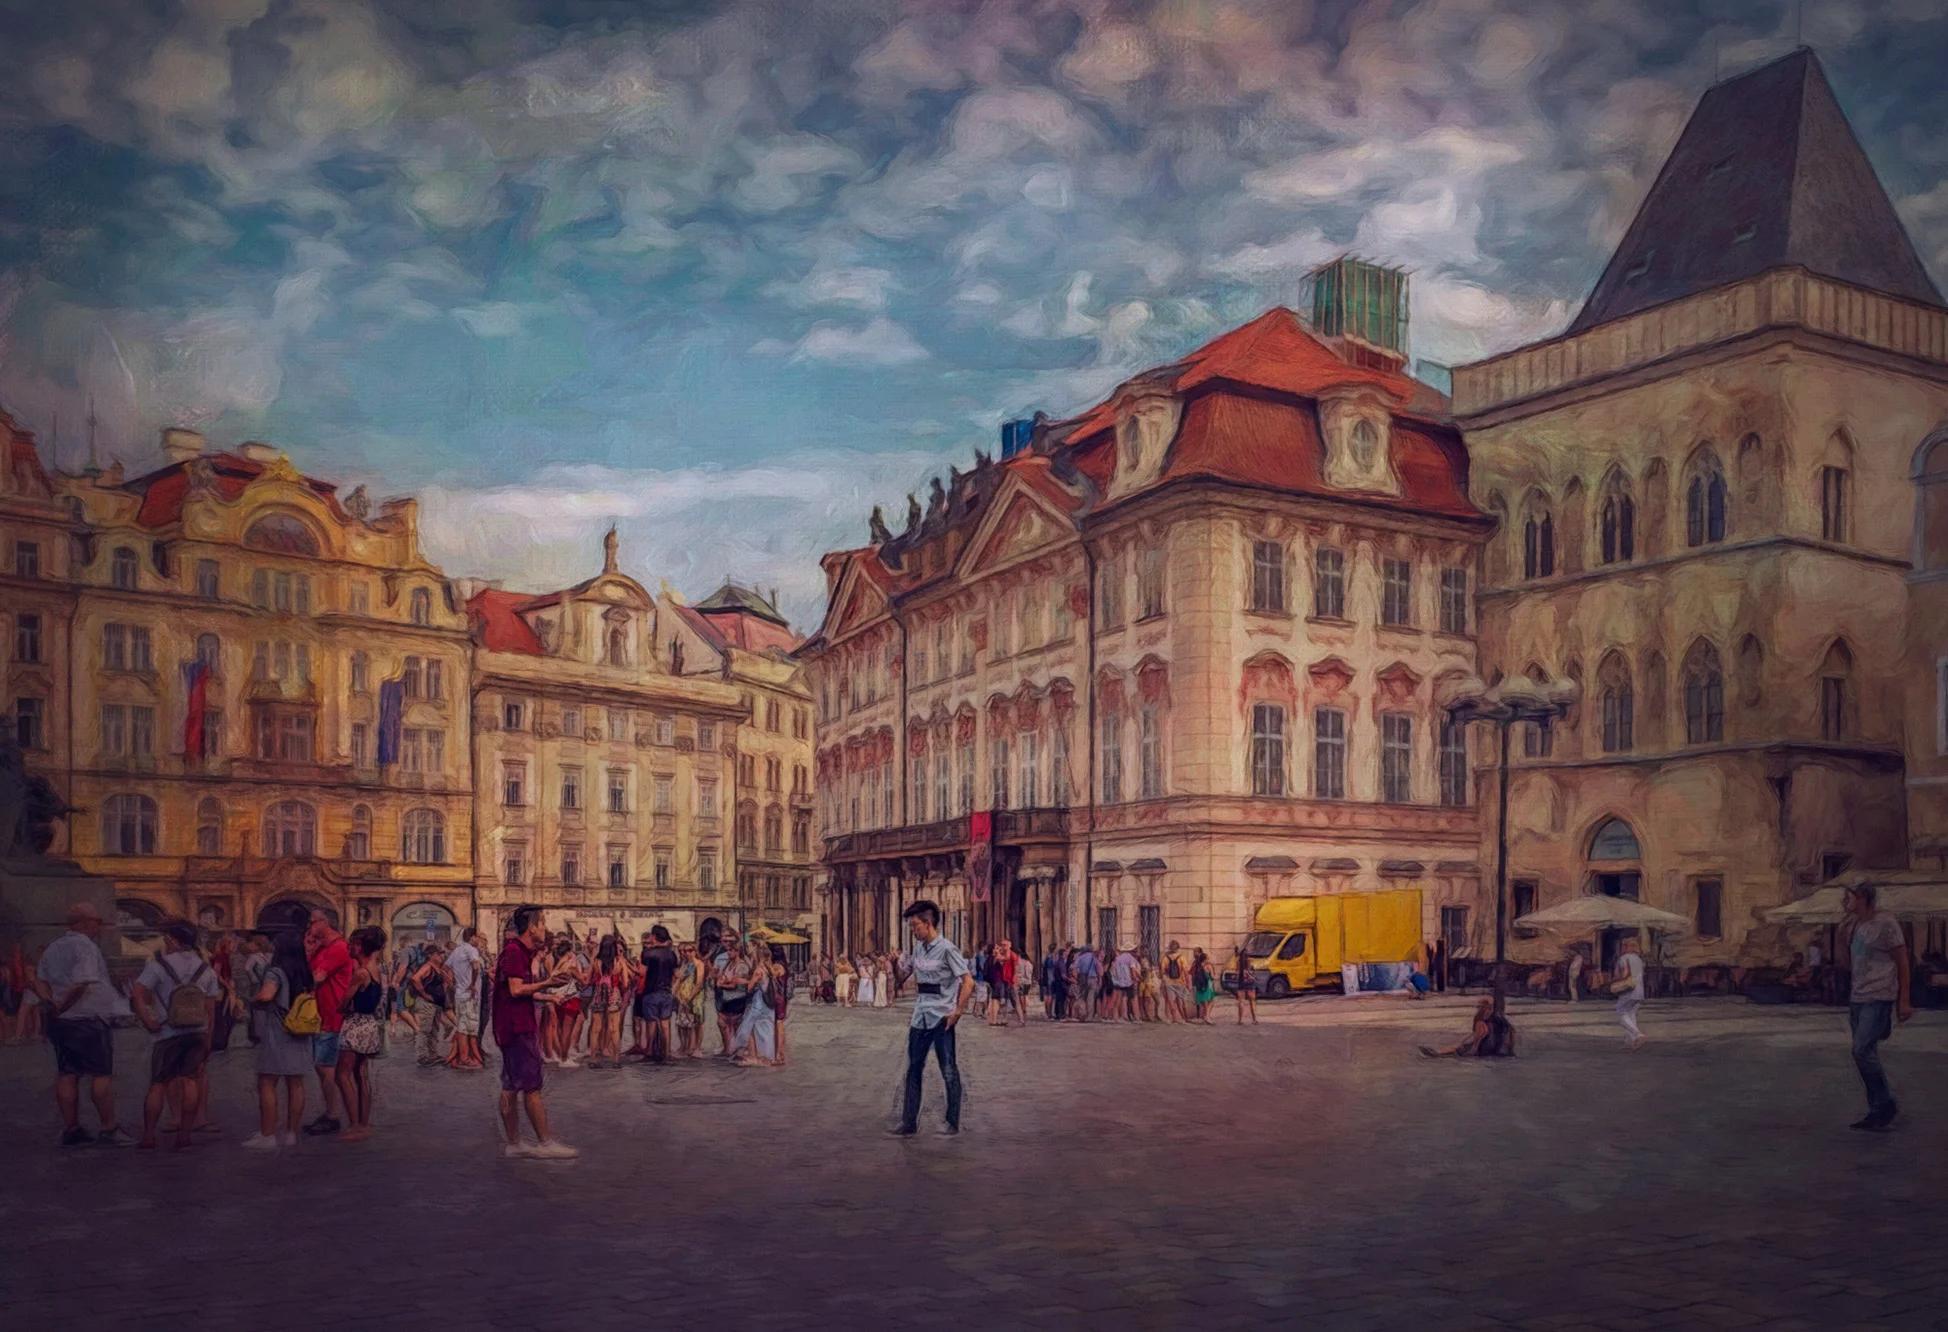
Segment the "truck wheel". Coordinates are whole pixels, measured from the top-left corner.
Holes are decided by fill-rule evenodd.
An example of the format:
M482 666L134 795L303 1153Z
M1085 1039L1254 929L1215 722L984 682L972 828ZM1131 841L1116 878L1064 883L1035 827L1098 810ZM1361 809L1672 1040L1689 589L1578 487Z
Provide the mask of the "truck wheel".
M1273 976L1267 984L1267 997L1276 999L1289 998L1292 992L1288 979L1282 976Z

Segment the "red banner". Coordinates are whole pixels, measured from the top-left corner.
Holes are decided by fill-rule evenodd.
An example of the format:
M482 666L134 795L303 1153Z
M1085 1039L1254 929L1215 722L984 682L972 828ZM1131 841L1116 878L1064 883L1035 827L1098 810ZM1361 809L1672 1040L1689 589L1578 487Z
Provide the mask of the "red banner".
M989 900L992 857L993 815L988 811L976 811L970 816L969 853L967 862L970 898L971 902L984 903Z

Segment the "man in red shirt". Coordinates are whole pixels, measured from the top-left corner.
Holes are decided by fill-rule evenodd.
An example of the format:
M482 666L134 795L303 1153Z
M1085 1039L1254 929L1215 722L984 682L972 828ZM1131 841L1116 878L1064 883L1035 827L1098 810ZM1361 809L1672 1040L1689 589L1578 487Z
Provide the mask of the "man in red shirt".
M514 911L496 969L492 1001L492 1019L495 1038L501 1054L501 1087L499 1109L505 1133L504 1156L573 1160L579 1151L551 1138L542 1094L543 1068L535 1003L559 1003L568 995L554 982L533 980L535 959L545 945L546 931L541 907L523 906ZM523 1106L538 1142L530 1147L522 1142L520 1124Z
M334 929L323 910L312 911L305 937L321 1031L312 1036L313 1059L325 1106L319 1118L304 1127L307 1135L322 1136L338 1132L341 1126L339 1112L342 1106L336 1076L339 1041L344 1019L342 1010L354 968L345 938Z

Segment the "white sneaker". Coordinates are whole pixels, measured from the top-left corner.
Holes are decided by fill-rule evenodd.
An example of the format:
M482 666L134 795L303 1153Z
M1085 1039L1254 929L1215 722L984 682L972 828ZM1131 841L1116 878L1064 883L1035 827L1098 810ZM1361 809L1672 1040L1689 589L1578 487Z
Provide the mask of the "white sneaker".
M538 1159L563 1160L574 1159L579 1156L579 1150L555 1140L547 1140L527 1149L526 1155Z
M277 1136L258 1133L246 1139L240 1144L243 1149L257 1151L276 1151L280 1144Z
M524 1158L533 1156L536 1149L525 1143L516 1143L503 1145L503 1157L508 1158Z
M287 1148L295 1148L298 1144L298 1134L293 1131L280 1134L278 1140L280 1145Z

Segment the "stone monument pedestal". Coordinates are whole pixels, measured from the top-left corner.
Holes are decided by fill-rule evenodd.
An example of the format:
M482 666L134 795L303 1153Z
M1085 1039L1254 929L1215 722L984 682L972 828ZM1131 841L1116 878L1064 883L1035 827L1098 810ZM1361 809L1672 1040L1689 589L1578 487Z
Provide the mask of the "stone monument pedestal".
M116 926L115 886L112 880L89 873L73 862L46 856L25 856L0 860L0 948L9 951L17 941L28 955L66 931L66 908L76 901L91 903L100 914L104 924L101 942L104 954L113 958L119 950Z

